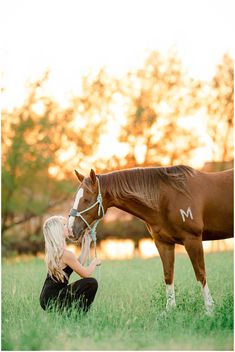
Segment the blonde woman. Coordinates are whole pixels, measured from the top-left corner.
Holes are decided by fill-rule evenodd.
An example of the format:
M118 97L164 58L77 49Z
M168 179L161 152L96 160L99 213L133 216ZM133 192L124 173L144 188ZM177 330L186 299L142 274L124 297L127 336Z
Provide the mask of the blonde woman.
M76 258L72 252L66 249L66 239L69 235L67 227L67 219L61 216L53 216L46 220L43 227L43 232L45 240L45 249L46 251L45 260L48 271L48 273L40 295L40 302L41 306L45 311L50 305L51 302L56 303L56 306L60 308L69 307L74 303L78 310L88 310L95 297L98 286L96 279L90 277L96 267L102 263L99 259L94 259L87 268L83 266L87 258L91 240L89 234L85 234L84 253L83 258ZM73 271L83 278L68 285L69 277Z

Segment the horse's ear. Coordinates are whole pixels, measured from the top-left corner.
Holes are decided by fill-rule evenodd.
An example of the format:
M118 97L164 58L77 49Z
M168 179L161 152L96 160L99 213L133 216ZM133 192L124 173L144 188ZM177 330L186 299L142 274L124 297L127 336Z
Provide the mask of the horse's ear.
M77 177L80 182L83 182L84 178L85 177L81 174L76 171L78 170L74 170Z
M91 168L90 175L91 181L94 186L96 183L96 175L94 170L92 169Z

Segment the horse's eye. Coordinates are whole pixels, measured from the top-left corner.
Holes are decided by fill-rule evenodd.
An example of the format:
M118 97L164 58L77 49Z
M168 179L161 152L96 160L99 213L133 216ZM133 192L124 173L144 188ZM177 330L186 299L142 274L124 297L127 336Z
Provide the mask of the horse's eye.
M84 201L85 203L89 202L89 200L85 198Z

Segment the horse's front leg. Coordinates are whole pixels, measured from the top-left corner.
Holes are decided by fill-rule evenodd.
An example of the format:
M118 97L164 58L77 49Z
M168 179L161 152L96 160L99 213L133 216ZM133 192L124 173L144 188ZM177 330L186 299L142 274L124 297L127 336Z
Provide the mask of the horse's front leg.
M164 241L155 240L155 243L162 261L163 266L164 276L166 287L166 296L167 300L166 305L166 309L169 310L175 307L176 306L175 297L174 284L173 280L174 276L174 255L175 245L173 244L162 242Z
M213 312L214 303L207 284L206 280L206 276L203 250L202 241L200 237L196 237L192 235L188 235L190 236L186 238L184 242L185 248L189 256L193 266L195 273L197 281L199 281L201 285L206 311L209 314Z

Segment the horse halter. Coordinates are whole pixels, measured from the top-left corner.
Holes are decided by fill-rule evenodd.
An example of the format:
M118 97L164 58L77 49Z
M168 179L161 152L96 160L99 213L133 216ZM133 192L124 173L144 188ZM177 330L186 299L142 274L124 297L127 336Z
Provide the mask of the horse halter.
M96 248L96 228L99 222L104 216L105 215L104 208L102 202L102 196L100 188L100 183L98 177L96 177L98 184L98 193L96 202L89 207L79 212L78 213L77 209L73 208L70 210L69 216L78 217L80 217L90 230L89 233L91 236L95 246ZM90 225L82 215L84 213L90 210L96 206L98 203L98 216L100 216L102 210L102 217L96 220L92 228Z

